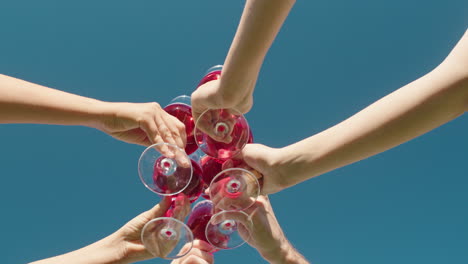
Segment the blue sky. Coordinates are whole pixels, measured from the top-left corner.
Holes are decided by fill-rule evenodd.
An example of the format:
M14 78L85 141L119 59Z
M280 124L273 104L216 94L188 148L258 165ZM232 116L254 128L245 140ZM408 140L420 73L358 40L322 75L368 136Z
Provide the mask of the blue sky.
M158 102L163 105L178 95L191 93L207 68L223 62L237 26L244 2L211 0L187 1L126 1L2 0L0 7L0 73L70 92L107 101ZM345 0L313 1L298 0L267 56L256 88L254 108L247 115L254 133L255 141L274 147L282 147L319 132L343 120L383 96L429 72L443 60L468 27L468 0L424 1ZM290 242L313 263L339 264L344 263L468 263L468 195L467 148L468 116L465 115L425 135L382 154L326 174L270 197L277 216ZM144 187L138 178L137 161L144 148L119 142L100 132L88 128L38 125L1 125L0 129L1 221L2 231L0 263L24 263L77 249L110 234L136 215L153 205L159 199ZM216 263L262 263L260 256L247 245L234 250L215 253ZM147 263L169 263L163 260L152 260Z

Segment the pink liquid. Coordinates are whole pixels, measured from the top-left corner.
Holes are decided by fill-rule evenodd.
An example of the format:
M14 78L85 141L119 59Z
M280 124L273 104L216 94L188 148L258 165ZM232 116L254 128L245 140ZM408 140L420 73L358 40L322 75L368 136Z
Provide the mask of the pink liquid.
M193 209L191 214L187 222L187 225L191 230L194 236L194 239L202 240L210 244L209 240L214 241L222 241L221 244L227 244L229 240L229 236L218 233L216 234L208 234L208 238L206 232L206 228L213 214L213 203L210 201L203 201L196 204Z
M175 103L165 107L164 110L178 119L182 122L185 126L187 137L187 144L185 148L185 152L189 155L193 153L198 147L196 143L194 138L193 131L195 126L194 121L192 115L191 107L185 104L179 103Z
M208 156L204 156L201 160L201 165L203 172L203 181L208 185L209 185L214 177L220 172L221 172L224 161Z
M204 189L202 195L205 199L209 199L209 195L205 194L205 190L209 187L209 185L213 179L222 169L223 161L209 156L204 156L201 160L201 167L203 171L203 175Z
M213 71L204 76L198 85L197 88L202 85L210 81L217 80L221 77L221 71Z
M160 162L165 157L160 157L155 163L154 167L153 176L153 181L156 186L160 189L162 193L173 193L178 191L189 182L188 186L181 192L188 196L190 201L193 202L197 200L203 190L202 172L201 168L195 161L191 160L193 170L192 171L192 177L189 183L190 175L190 168L185 168L178 166L175 172L170 176L166 176L163 169L160 167L165 165ZM178 195L174 195L174 199Z
M209 243L206 237L205 231L206 227L210 220L213 213L213 204L208 201L203 201L196 204L193 209L191 213L187 222L187 225L191 230L194 236L194 239L199 239Z
M165 165L162 161L165 157L162 156L156 160L154 165L153 172L153 182L155 186L154 190L160 193L164 193L168 194L178 192L185 186L189 183L190 177L190 168L185 168L178 165L174 172L167 176L163 167Z
M191 203L192 203L198 199L202 192L203 191L204 183L202 179L203 175L201 167L195 161L191 160L193 171L192 178L189 184L185 190L181 193L183 193L188 196Z
M199 145L206 141L206 149L202 150L207 154L222 159L227 159L238 153L244 146L248 142L251 135L248 131L249 131L249 127L245 119L237 118L224 109L219 109L220 113L220 116L227 115L231 115L236 122L233 127L230 133L232 140L228 143L220 142L213 139L209 136L205 134L196 136L199 141Z
M248 128L247 122L240 120L236 120L233 130L230 134L233 140L229 143L225 143L216 141L206 135L202 138L197 139L202 142L206 140L207 149L203 151L211 156L213 156L222 159L227 159L232 157L236 153L243 147L245 142L249 143L253 143L253 137L252 133ZM210 72L204 76L196 88L210 81L217 80L221 77L221 71L218 70ZM220 116L224 115L227 116L231 114L227 111L220 108ZM249 130L249 134L246 135L245 131Z
M203 174L204 189L202 193L202 197L206 199L210 199L209 195L205 194L205 190L208 188L214 177L218 174L224 169L239 167L243 164L242 160L235 159L233 158L225 161L206 155L200 161ZM253 135L250 129L249 138L247 143L253 143ZM226 166L226 163L229 163L230 166Z
M249 129L249 138L247 142L247 144L249 144L253 143L253 134L251 129Z

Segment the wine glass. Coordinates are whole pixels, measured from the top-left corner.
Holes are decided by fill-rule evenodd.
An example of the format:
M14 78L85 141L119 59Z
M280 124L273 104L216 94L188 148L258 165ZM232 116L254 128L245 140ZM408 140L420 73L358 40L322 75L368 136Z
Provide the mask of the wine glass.
M196 151L189 155L189 156L193 170L193 173L192 178L189 184L186 189L182 191L182 193L188 196L191 203L195 202L200 196L203 193L205 184L203 178L204 173L200 164L201 156L203 154L198 148Z
M223 65L215 65L207 70L205 73L205 75L199 83L197 87L197 88L202 85L210 81L217 80L221 77L221 73L222 71Z
M202 195L203 198L209 199L209 195L205 191L209 186L215 176L221 172L224 168L228 168L225 163L231 163L232 165L228 167L235 167L239 165L243 164L243 162L235 159L223 160L212 157L208 155L204 155L200 161L200 165L203 172L204 189ZM253 137L252 130L249 130L249 138L247 143L253 143Z
M202 177L203 173L198 162L200 153L196 151L189 156L181 149L174 145L166 143L159 143L150 146L144 151L140 157L138 164L138 168L140 179L147 188L153 192L161 196L172 196L174 198L177 194L182 193L189 197L190 202L196 201L202 192L204 184ZM170 158L160 152L163 146L167 150L173 153L174 158Z
M162 258L171 259L182 257L188 253L192 246L193 236L189 228L174 215L175 200L182 193L188 196L191 202L195 201L200 194L203 187L201 180L201 170L197 163L191 159L183 150L174 145L166 143L160 143L149 146L140 157L138 164L138 170L140 178L145 186L150 190L161 196L171 196L172 202L171 207L166 213L164 217L155 218L147 223L142 230L141 239L146 248L153 256Z
M223 211L216 213L213 202L206 200L197 203L194 207L187 222L187 226L191 229L195 239L199 239L209 243L214 247L213 252L222 249L232 249L241 246L250 236L250 231L253 224L245 212Z
M216 175L211 182L209 188L209 197L214 203L216 207L222 210L228 210L239 211L247 208L254 204L260 194L260 184L258 180L260 177L259 173L254 170L248 170L241 166L237 167L225 169Z
M189 155L196 151L198 147L195 141L193 131L195 126L194 121L192 115L191 105L191 101L190 96L185 95L181 95L171 100L170 102L164 109L166 112L180 120L185 126L187 138L186 143L185 152Z
M178 194L172 202L169 208L165 213L163 217L156 218L146 223L142 230L141 239L145 247L153 256L169 259L179 258L187 254L191 249L193 245L193 235L189 228L181 221L185 218L188 208L187 201L183 194Z
M175 195L183 191L191 182L193 171L193 163L184 151L176 146L168 143L157 143L146 148L141 155L138 162L138 170L140 178L143 183L148 189L157 194L164 196L170 196ZM172 153L171 157L166 153Z
M248 123L244 116L238 111L234 109L208 109L200 115L196 122L194 130L195 142L202 151L208 155L220 159L228 159L236 155L247 143L251 134ZM221 77L222 65L218 65L210 68L200 82L197 88L202 85L210 81L216 80Z
M141 239L145 247L153 256L168 259L173 259L182 257L190 251L192 247L193 235L189 228L181 221L177 219L169 217L160 217L152 220L145 224L142 230Z
M223 160L229 159L237 155L248 142L250 133L247 121L241 113L233 109L208 109L200 115L195 125L194 134L196 143L201 150L208 155Z

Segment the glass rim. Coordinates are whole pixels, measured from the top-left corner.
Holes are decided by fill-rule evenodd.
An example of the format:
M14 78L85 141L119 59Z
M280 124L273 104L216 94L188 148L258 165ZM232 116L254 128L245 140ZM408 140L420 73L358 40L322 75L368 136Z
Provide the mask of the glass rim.
M152 252L151 252L147 249L149 253L155 257L158 257L164 259L168 259L170 260L180 258L186 255L190 252L193 247L193 243L194 239L192 231L190 229L185 223L178 219L171 217L156 217L158 218L154 218L146 223L142 229L140 238L145 248L147 248L144 241L143 235L144 235L146 230L152 222L153 223L157 221L164 220L174 221L178 224L179 224L185 228L187 232L185 233L189 234L190 242L190 249L186 251L183 255L175 257L176 258L170 258L158 256L154 256Z
M172 196L178 194L182 192L189 186L193 176L193 167L191 163L190 158L185 152L185 151L181 149L177 146L169 143L163 142L164 143L159 143L153 144L149 146L144 150L140 156L138 163L138 171L139 177L144 186L151 191L161 196ZM176 148L177 151L181 151L186 157L190 162L190 177L187 184L179 191L172 193L168 194L166 193L162 193L158 192L153 189L146 183L144 179L143 174L140 169L140 165L142 161L142 157L150 150L155 150L154 147L159 145L167 145ZM162 152L160 154L163 156Z

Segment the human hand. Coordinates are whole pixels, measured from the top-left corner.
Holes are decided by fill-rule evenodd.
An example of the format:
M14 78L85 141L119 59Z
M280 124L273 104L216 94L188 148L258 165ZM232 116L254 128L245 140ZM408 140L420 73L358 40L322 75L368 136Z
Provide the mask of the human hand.
M248 144L242 149L241 154L242 158L246 164L264 176L260 180L262 185L261 194L270 194L278 192L289 186L288 180L283 173L289 171L287 159L284 158L284 153L279 149L271 148L261 144Z
M216 219L212 220L218 223L228 219L233 220L237 222L237 229L240 235L247 243L258 251L262 257L271 263L308 263L303 256L296 251L286 238L275 216L268 197L261 195L253 205L242 212L226 211Z
M170 264L213 264L214 262L214 258L212 254L210 252L213 248L212 246L205 242L200 240L194 240L193 242L193 246L191 250L188 254L181 258L173 260Z
M163 217L170 207L171 205L171 197L165 197L162 202L155 206L151 209L139 215L130 221L112 235L120 241L124 263L131 263L156 257L150 253L141 240L142 230L146 223L157 217ZM190 203L188 198L184 195L179 195L173 204L174 208L172 212L174 218L183 221L190 211ZM156 246L160 247L156 250L162 255L166 254L173 249L173 245L165 244Z
M234 158L225 161L222 163L221 168L222 174L219 174L217 179L212 181L208 189L206 190L216 209L227 210L236 210L234 211L242 210L255 202L256 198L260 193L262 182L262 175L254 169L246 164L243 160L235 159ZM238 189L238 192L232 189ZM231 184L239 186L237 187Z
M252 89L234 89L223 86L222 79L218 79L206 83L197 88L191 95L192 113L196 123L202 113L209 109L234 109L243 114L247 113L252 108L253 102Z
M158 103L106 103L104 113L97 127L99 129L115 138L125 142L146 146L164 142L175 145L182 149L185 149L186 139L186 134L184 125L175 117L164 111ZM172 158L166 146L163 146L160 151Z
M223 219L216 220L220 222L224 219L228 219L235 220L238 224L238 229L239 233L244 240L258 251L262 256L264 258L271 263L295 263L299 264L308 263L308 261L298 252L294 248L289 242L285 236L275 216L271 205L267 196L261 195L252 206L243 211L249 216L245 217L243 213L237 212L226 212L223 217Z

